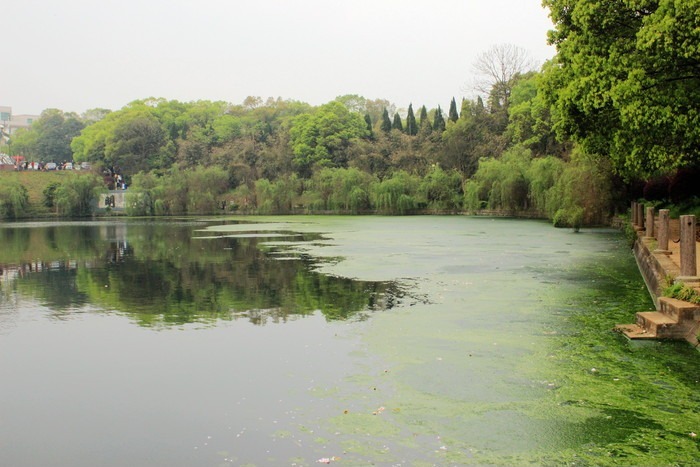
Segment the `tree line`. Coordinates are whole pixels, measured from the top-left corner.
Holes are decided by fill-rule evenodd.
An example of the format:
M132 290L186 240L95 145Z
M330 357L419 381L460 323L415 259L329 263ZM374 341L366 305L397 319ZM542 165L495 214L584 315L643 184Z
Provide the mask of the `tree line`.
M210 101L182 102L154 98L135 101L115 112L97 109L80 116L47 109L32 128L16 136L12 147L31 158L65 157L119 170L130 185L129 211L134 214L153 215L213 212L281 213L286 212L375 212L394 213L494 210L505 212L525 211L552 219L558 226L603 222L613 211L625 209L629 200L651 195L660 200L700 196L692 183L700 158L700 33L696 26L700 0L623 2L545 0L555 26L548 39L557 48L556 56L536 71L528 62L526 53L513 45L497 45L481 54L473 66L481 78L478 96L458 101L453 97L445 114L440 106L399 109L387 100L346 94L318 107L294 100L249 98L239 105Z

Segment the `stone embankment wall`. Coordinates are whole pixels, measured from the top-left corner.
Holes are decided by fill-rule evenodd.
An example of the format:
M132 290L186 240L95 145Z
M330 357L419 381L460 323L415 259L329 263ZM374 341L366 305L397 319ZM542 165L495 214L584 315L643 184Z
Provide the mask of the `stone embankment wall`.
M652 238L640 236L635 242L633 247L634 255L640 271L654 303L657 309L659 308L658 298L662 295L663 289L669 285L668 282L680 274L680 269L675 263L671 261L668 255L662 254L654 254L653 252L656 246L656 240Z

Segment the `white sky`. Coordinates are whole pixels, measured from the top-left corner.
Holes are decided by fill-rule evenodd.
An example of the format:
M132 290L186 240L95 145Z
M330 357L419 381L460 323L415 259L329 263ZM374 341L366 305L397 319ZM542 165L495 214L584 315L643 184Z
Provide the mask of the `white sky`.
M409 105L448 108L451 98L471 97L472 67L476 56L496 44L509 43L525 49L540 64L554 55L554 49L546 44L546 32L553 27L539 0L19 0L2 2L0 28L0 105L12 106L14 114L37 114L48 107L79 112L98 107L117 110L133 100L156 96L183 101L218 100L239 104L248 96L279 97L321 105L343 94L358 94L370 99L385 98L402 109Z

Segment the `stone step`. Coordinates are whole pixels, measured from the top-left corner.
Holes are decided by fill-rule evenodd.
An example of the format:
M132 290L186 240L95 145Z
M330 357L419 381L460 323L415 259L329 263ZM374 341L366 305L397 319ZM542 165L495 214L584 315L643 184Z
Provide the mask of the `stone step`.
M615 331L623 333L627 338L632 339L657 339L656 334L648 332L647 330L636 324L623 324L615 326Z
M700 305L698 305L672 298L666 297L659 297L659 311L664 314L679 322L684 321L700 321Z
M670 317L660 312L651 311L649 312L640 312L636 313L636 324L650 333L655 335L658 338L662 338L666 333L666 329L677 324L677 321Z
M689 333L692 327L690 322L681 323L669 316L660 312L637 312L637 325L646 331L650 334L654 334L659 339L682 339Z

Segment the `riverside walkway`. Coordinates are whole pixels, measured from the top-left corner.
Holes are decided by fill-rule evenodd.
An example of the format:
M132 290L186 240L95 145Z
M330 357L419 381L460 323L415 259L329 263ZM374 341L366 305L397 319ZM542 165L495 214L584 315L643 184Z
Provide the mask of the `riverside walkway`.
M657 311L636 312L636 324L620 324L614 328L631 339L685 339L698 348L698 336L700 332L700 305L664 296L664 288L679 282L692 288L700 294L700 279L697 272L697 266L700 262L700 246L698 240L695 216L683 216L679 219L669 220L667 210L660 211L658 219L652 208L648 208L645 215L633 205L633 225L637 234L637 238L634 244L634 255L648 289L656 306Z

